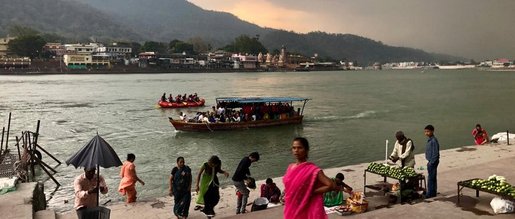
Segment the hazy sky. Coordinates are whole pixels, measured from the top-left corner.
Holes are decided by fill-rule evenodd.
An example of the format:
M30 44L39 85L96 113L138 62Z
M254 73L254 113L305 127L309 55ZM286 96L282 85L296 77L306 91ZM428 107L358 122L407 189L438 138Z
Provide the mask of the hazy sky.
M497 58L504 57L515 59L515 0L188 0L204 9L229 12L244 20L254 23L260 26L291 30L304 33L319 30L334 33L347 33L359 35L383 42L390 45L405 46L423 49L430 52L437 52L477 59Z

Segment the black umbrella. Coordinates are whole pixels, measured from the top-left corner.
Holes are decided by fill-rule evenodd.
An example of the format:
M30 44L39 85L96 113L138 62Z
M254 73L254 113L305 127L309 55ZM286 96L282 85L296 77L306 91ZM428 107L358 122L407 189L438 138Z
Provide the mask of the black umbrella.
M99 167L103 167L105 168L121 166L122 163L118 156L111 146L101 137L98 134L85 145L74 155L66 161L67 165L72 165L76 168L80 167L89 168L97 168L97 188L99 185L99 175L100 170ZM99 203L99 195L97 192L97 206Z

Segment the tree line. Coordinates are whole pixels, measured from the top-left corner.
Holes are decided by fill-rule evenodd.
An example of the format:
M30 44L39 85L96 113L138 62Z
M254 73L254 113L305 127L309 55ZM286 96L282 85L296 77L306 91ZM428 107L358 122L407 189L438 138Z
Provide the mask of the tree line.
M56 55L41 50L47 42L67 43L71 41L56 34L43 33L28 27L14 25L9 30L10 36L16 37L8 43L9 51L17 56L35 58L49 58ZM174 39L167 43L163 42L147 41L142 44L138 42L117 42L117 46L122 47L130 47L132 50L132 55L135 56L141 52L151 51L163 55L179 54L193 55L213 51L212 45L199 37L195 37L185 41ZM235 38L234 41L222 48L217 49L234 53L251 54L256 55L259 53L265 53L268 51L259 40L258 37L250 37L246 34Z

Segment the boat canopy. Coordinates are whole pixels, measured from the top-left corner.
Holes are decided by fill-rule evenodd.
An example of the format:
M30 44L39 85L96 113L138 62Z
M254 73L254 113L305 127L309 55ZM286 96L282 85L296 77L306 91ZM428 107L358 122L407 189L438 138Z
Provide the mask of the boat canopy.
M255 103L273 103L286 102L301 101L305 101L310 100L306 98L286 97L222 97L220 98L216 98L216 102L218 103L223 102L228 102L244 104Z

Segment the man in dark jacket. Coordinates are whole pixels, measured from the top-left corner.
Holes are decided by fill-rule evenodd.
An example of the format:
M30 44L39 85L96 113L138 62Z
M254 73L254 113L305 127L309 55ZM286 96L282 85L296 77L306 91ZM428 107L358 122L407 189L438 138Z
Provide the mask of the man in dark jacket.
M428 138L426 145L426 149L425 156L428 162L427 166L428 172L428 189L426 194L426 198L436 197L437 193L437 169L439 162L439 145L438 141L434 135L434 127L431 125L427 125L424 130L425 134Z
M251 174L249 168L253 162L259 161L260 157L258 152L253 152L248 156L243 158L240 162L232 178L234 184L236 188L241 195L238 196L236 214L245 213L246 211L245 209L250 192L244 182Z

